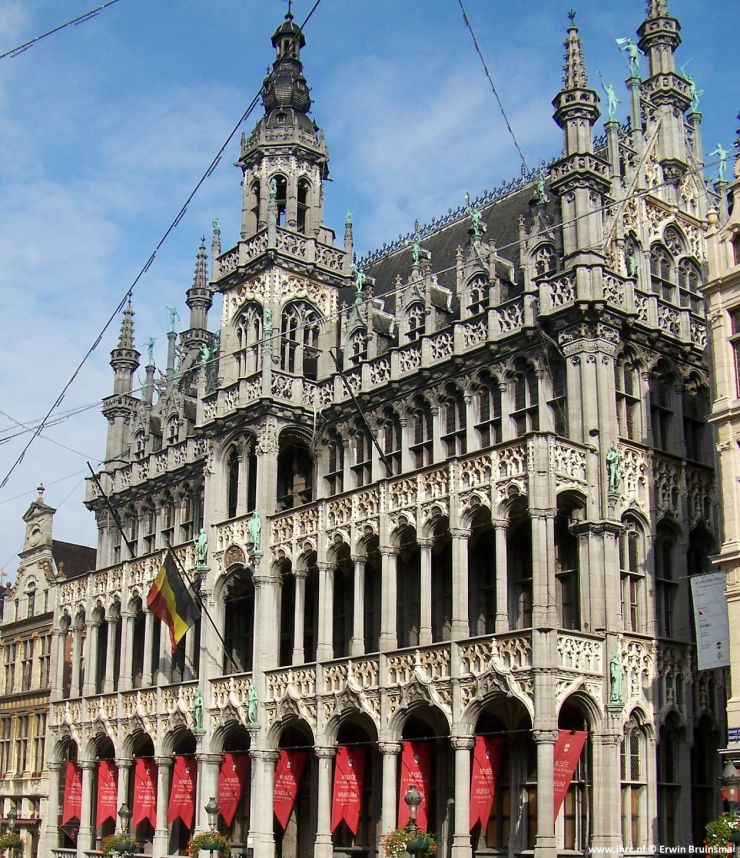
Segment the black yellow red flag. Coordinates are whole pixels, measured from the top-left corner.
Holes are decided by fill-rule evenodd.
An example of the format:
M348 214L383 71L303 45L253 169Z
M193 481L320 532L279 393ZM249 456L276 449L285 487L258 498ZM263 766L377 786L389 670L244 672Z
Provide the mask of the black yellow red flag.
M167 551L160 569L147 597L148 610L168 625L173 652L187 631L200 616L200 609L180 576L170 551Z

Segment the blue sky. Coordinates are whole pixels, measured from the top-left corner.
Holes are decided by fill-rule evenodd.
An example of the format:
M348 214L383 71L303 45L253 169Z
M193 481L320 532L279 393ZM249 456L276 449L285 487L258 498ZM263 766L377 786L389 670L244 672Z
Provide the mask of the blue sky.
M256 91L273 56L269 38L287 8L277 0L122 0L92 20L54 35L20 55L0 61L0 301L3 323L0 363L0 427L0 479L17 456L28 435L1 442L22 423L42 417ZM326 222L341 233L346 209L352 209L357 248L360 254L459 204L467 189L473 194L519 173L518 158L454 0L323 0L306 29L305 70L314 103L313 115L326 133L332 179L326 189ZM575 5L592 86L598 84L597 69L621 90L620 118L626 117L625 64L613 38L634 34L644 15L644 0L514 3L497 0L463 0L512 125L529 165L556 156L562 145L550 102L559 88L568 8ZM0 494L0 566L13 576L24 533L21 517L41 480L47 485L46 501L57 508L55 538L95 544L95 522L81 504L86 459L96 462L104 455L105 421L96 408L49 428L35 443ZM191 283L197 244L216 214L221 220L225 248L236 242L240 203L236 140L136 289L134 303L139 349L149 336L158 337L154 357L164 363L168 305L178 304L185 320L184 292ZM669 0L670 11L684 26L678 57L705 91L702 103L704 152L733 142L738 107L740 4ZM0 7L0 53L95 6L94 0L5 0ZM59 412L94 403L112 391L108 357L118 335L115 322L70 390ZM313 3L299 0L293 8L300 22Z

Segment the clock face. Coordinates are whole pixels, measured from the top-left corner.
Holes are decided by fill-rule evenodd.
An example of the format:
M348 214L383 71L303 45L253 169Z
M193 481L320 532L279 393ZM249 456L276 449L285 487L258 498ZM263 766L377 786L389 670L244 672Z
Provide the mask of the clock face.
M29 543L33 546L38 545L41 540L42 535L41 530L38 526L33 526L30 531L29 536Z

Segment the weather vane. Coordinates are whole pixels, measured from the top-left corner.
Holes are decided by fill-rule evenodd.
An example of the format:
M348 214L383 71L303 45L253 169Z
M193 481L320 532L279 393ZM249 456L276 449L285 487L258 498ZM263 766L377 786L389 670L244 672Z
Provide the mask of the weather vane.
M288 16L292 16L292 0L285 0L286 3L287 1L288 9Z
M572 24L573 23L574 23L576 15L576 10L572 9L568 11L568 17Z

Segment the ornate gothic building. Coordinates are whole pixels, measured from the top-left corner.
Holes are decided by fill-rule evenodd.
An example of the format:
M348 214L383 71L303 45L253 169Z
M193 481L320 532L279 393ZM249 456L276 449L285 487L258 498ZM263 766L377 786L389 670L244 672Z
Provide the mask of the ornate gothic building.
M112 511L93 482L86 500L99 526L98 569L59 586L48 749L53 811L44 822L49 856L86 855L115 824L97 813L103 776L114 770L118 803L133 809L133 831L148 856L180 855L193 831L208 829L204 805L215 796L236 854L286 858L378 853L382 836L398 826L408 747L422 766L423 811L442 858L468 858L472 853L547 856L599 847L645 854L651 845L700 843L705 822L719 811L717 748L724 742L725 671L695 671L688 577L707 571L718 541L702 299L703 228L710 195L702 176L701 119L691 81L675 72L681 27L661 0L651 0L630 55L630 123L607 120L605 137L594 139L600 98L589 84L577 25L567 27L564 82L553 100L555 121L563 130L564 154L545 169L491 193L353 264L353 227L349 218L339 245L322 212L329 157L323 134L308 114L311 103L300 57L305 41L289 14L271 38L276 58L263 86L264 114L240 146L242 233L225 251L215 222L210 257L202 244L187 297L189 327L170 331L167 370L157 382L150 355L141 397L131 383L140 361L129 307L111 360L116 382L102 409L108 423L107 467L98 477ZM147 610L146 597L169 542L209 608L172 653L166 628ZM499 738L492 811L470 827L473 750L479 737ZM362 760L357 818L337 817L336 771L348 747ZM587 734L571 780L558 794L562 730ZM194 815L173 808L184 767L195 784ZM81 772L81 805L62 811L67 772ZM240 773L226 812L224 762ZM207 318L216 293L221 295L221 320Z

